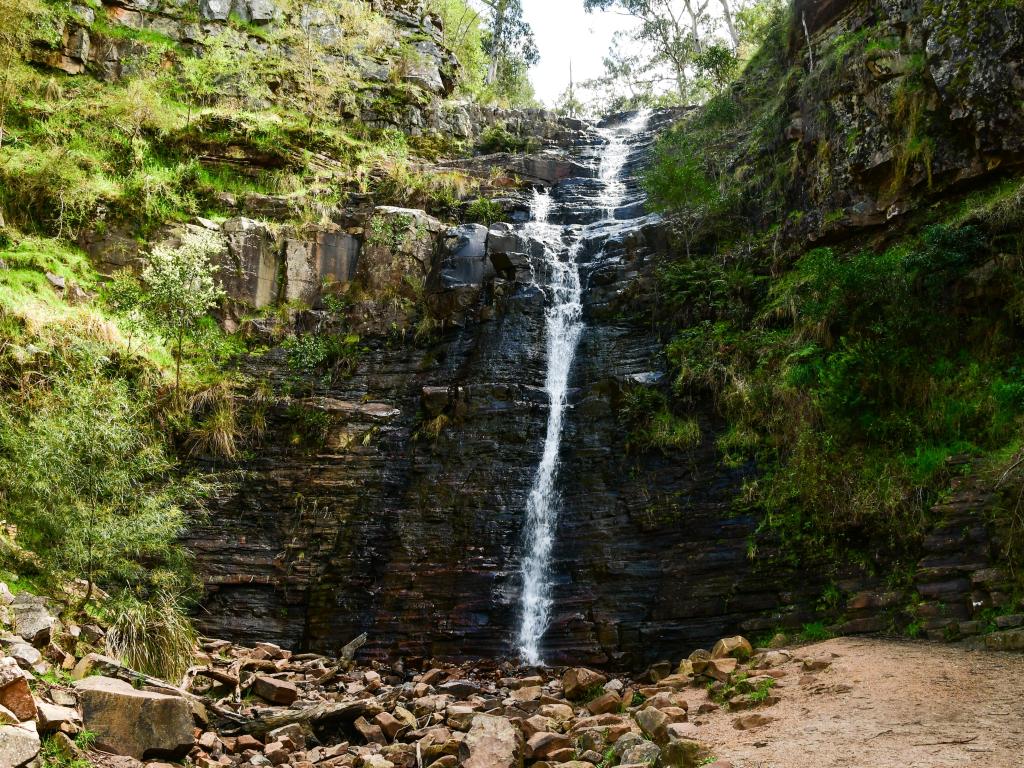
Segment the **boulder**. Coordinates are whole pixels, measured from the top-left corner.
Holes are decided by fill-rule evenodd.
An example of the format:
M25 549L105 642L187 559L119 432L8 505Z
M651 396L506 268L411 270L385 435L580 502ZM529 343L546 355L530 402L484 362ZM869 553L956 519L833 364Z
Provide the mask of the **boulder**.
M42 647L48 645L58 623L54 616L48 610L45 599L26 592L17 594L11 605L14 615L14 631L27 642L37 647Z
M39 701L36 706L38 711L37 720L40 732L47 734L60 730L64 730L63 725L82 726L82 719L77 709Z
M464 699L474 695L479 695L485 692L478 683L468 680L452 680L438 686L438 692L442 694L448 694L456 698Z
M542 704L539 710L540 715L554 720L558 722L567 722L573 719L575 713L572 707L566 704L554 703Z
M535 759L543 759L555 752L572 746L572 740L564 734L552 732L538 732L529 738L526 745L526 756Z
M642 740L632 745L622 753L621 764L656 765L661 756L661 750L658 745L649 741Z
M733 721L733 727L738 730L749 730L763 726L773 722L775 718L757 713L749 713L740 716Z
M727 657L709 660L703 674L722 682L727 682L731 674L736 670L738 662L735 658Z
M689 656L687 660L690 662L690 668L695 675L703 674L711 657L710 652L704 649L695 649Z
M667 727L671 721L670 716L660 710L653 707L646 707L635 714L634 717L637 723L648 737L657 742L662 743L667 739Z
M753 649L750 643L743 636L735 636L721 639L716 642L711 651L711 655L712 659L731 657L744 661L753 655Z
M97 734L96 746L106 751L141 759L148 757L184 757L195 743L191 710L186 700L181 697L136 689L122 680L96 675L79 681L74 685L79 692L84 728Z
M540 715L535 715L519 722L519 726L528 742L537 733L547 732L552 729L553 723L550 719Z
M372 724L363 717L359 717L354 721L353 726L359 732L366 744L385 744L387 741L380 726Z
M663 747L662 754L663 764L675 768L696 768L700 764L701 744L694 740L686 738L679 739L672 739Z
M271 741L264 746L263 751L264 757L273 765L283 765L289 763L289 750L282 741Z
M565 672L562 678L563 691L567 699L574 700L582 698L587 692L595 687L602 686L607 682L607 678L600 673L586 668L576 667Z
M112 658L96 653L89 653L78 662L71 672L72 679L82 680L93 675L115 676L123 669L122 665Z
M832 656L824 654L817 654L811 656L803 657L802 662L803 670L809 672L815 672L823 670L832 665Z
M474 719L473 724L459 748L462 768L522 768L524 747L520 731L506 718L498 716L480 714Z
M273 0L246 0L246 5L248 9L248 15L251 22L259 24L266 23L273 20L277 13L277 7Z
M27 681L15 662L8 657L0 661L0 705L12 712L19 722L33 720L37 713L36 705Z
M33 722L29 721L18 725L8 725L0 726L0 768L19 768L34 760L38 754L41 746L40 739Z
M1004 651L1024 651L1024 630L1020 629L1013 629L991 633L985 637L985 647L991 650Z
M541 696L544 690L539 686L526 686L517 689L511 692L510 697L513 701L518 702L537 701Z
M617 694L609 691L599 696L587 703L587 708L591 713L595 715L618 712L622 704L621 700Z
M232 8L232 0L200 0L199 5L200 14L203 19L207 21L227 21Z
M388 712L380 712L374 716L374 724L379 727L385 736L389 741L393 741L400 730L406 726L403 722ZM452 708L449 708L449 718L452 718Z
M263 675L259 675L254 679L253 689L256 694L267 701L275 704L288 705L294 702L299 696L298 688L292 682Z
M9 657L14 659L19 666L27 671L34 671L42 673L48 670L48 665L43 659L42 653L38 649L27 643L20 642L10 644L7 650Z

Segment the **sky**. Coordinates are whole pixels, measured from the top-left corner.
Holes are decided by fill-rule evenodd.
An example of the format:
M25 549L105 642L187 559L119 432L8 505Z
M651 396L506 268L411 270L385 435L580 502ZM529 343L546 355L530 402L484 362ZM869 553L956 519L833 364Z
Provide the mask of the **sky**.
M534 31L541 60L531 71L531 78L538 98L551 107L568 86L570 61L576 83L599 76L603 71L602 60L609 48L614 31L632 29L634 21L613 12L585 13L582 0L523 0L524 16Z

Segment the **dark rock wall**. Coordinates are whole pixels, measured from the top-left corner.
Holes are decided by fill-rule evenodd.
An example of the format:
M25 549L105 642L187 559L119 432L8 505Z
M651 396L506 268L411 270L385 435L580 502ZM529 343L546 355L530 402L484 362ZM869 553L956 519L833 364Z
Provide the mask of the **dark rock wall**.
M476 269L430 278L435 306L457 307L441 333L426 344L374 336L354 375L275 403L266 441L240 467L220 468L225 486L208 522L189 535L208 589L200 621L205 632L241 641L272 640L293 647L333 650L364 630L370 634L369 654L461 657L509 654L516 621L517 578L525 500L540 451L546 419L543 296L521 272L498 275ZM963 489L944 510L923 559L907 580L895 585L886 562L840 574L838 582L806 570L758 533L757 516L737 514L733 501L754 467L727 468L714 445L723 426L709 403L694 408L703 439L692 451L629 454L615 410L624 383L656 381L663 372L659 339L650 324L654 266L670 252L665 231L656 221L641 220L634 230L608 244L592 243L581 256L587 324L573 370L560 477L563 505L555 554L554 622L545 640L546 660L631 665L680 654L735 629L758 634L811 621L828 585L838 587L845 631L878 631L908 623L904 611L915 590L927 601L923 629L939 637L976 632L975 606L999 603L1002 574L990 567L998 548L984 520L990 495ZM806 186L809 239L844 235L897 217L913 203L888 194L892 156L883 140L869 153L870 136L886 136L894 115L879 107L894 78L889 69L870 69L862 57L841 69L815 103L804 103L785 130L803 154L819 158L804 164L794 184ZM993 68L980 59L965 64L964 77L943 79L937 45L955 46L951 34L928 43L927 76L943 85L943 100L927 101L928 118L942 130L968 131L949 143L955 154L934 158L935 189L976 172L989 144L1013 162L1011 136L995 140L987 127L1011 126L1018 117L1004 109L1016 80L990 77ZM858 3L836 23L834 2L827 23L881 27L913 46L925 45L922 26L905 22L923 12L888 3ZM560 221L586 221L585 187L596 182L579 173L555 185ZM254 377L271 379L282 392L289 376L279 349L247 364ZM331 425L322 446L303 440L295 405L325 414ZM825 102L850 119L833 123L832 159L813 149L825 130L811 119ZM574 125L564 150L582 166L592 165L598 139ZM963 104L980 104L985 93L1002 113L994 122L976 121L979 107L945 118L953 92ZM847 135L864 135L864 152L840 156ZM926 25L951 27L953 15L932 9ZM926 183L926 168L910 165L911 190ZM985 10L986 25L1006 9ZM484 275L480 284L465 284L465 275ZM804 183L816 173L822 188ZM823 46L820 25L810 33Z

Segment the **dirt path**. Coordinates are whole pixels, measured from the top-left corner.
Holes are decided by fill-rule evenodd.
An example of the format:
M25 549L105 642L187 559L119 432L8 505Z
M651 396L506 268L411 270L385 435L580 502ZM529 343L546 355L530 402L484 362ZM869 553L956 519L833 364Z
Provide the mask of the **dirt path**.
M831 667L808 675L795 660L778 668L786 673L778 682L779 703L756 711L777 720L745 732L733 727L738 713L715 712L705 715L691 714L691 722L699 722L700 740L713 746L715 756L740 768L948 768L956 766L983 766L987 768L1024 768L1024 655L967 650L954 646L894 640L842 638L796 649L796 656L835 654ZM700 692L690 706L692 714L704 699Z

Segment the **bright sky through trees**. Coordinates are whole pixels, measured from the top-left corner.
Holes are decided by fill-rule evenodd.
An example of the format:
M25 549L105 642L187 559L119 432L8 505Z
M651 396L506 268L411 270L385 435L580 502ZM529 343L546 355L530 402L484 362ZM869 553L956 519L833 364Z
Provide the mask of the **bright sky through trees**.
M586 14L582 0L523 0L524 14L527 21L533 28L541 59L531 70L531 78L538 98L550 107L568 85L570 60L576 84L600 76L604 72L602 61L609 49L613 33L619 30L632 30L636 23L634 19L615 13L602 13Z

